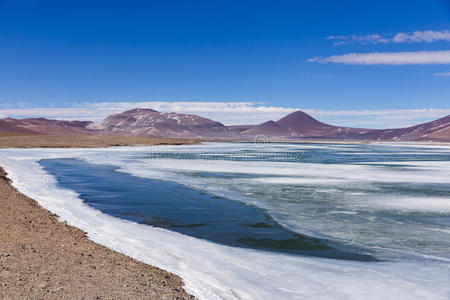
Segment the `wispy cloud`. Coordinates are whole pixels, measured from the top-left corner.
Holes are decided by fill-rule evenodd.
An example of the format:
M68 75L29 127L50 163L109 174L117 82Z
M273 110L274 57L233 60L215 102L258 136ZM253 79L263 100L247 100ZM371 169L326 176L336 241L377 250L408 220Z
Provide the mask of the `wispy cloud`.
M450 72L443 72L439 73L435 73L434 76L443 77L450 77Z
M450 41L450 30L435 31L433 30L422 31L406 32L382 34L376 33L377 34L359 35L333 35L326 37L326 39L335 41L334 45L339 45L355 43L364 44L376 44L399 43L428 43L442 41Z
M216 120L228 125L257 124L270 120L276 120L296 110L302 110L323 122L343 126L367 128L386 128L403 127L436 119L450 114L450 109L412 109L396 110L392 109L382 110L322 110L294 107L278 107L264 105L260 103L246 102L164 102L104 102L79 104L70 108L6 108L0 109L0 117L43 117L61 119L71 119L99 121L109 115L137 107L154 109L164 112L174 112L194 114Z
M368 35L351 35L347 36L339 35L334 35L326 37L327 40L335 40L337 41L333 44L336 45L340 45L353 43L368 44L372 44L389 43L390 41L391 40L379 34L370 34Z
M394 109L372 110L325 110L305 109L304 111L320 120L331 124L351 127L370 128L400 128L415 125L419 123L431 121L445 116L450 115L450 109Z
M392 39L393 42L397 43L401 43L428 42L426 43L441 41L450 41L450 31L448 30L438 31L428 30L426 31L416 31L412 33L397 33Z
M362 53L353 53L341 55L335 55L327 57L315 57L307 60L307 62L330 63L341 63L349 65L427 65L446 64L450 64L450 50L445 50L443 51L427 51L405 52L384 52Z

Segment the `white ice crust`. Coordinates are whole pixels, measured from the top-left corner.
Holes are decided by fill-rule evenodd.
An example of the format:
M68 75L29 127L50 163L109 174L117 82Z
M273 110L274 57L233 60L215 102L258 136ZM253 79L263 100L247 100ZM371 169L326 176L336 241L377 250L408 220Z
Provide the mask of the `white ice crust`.
M0 164L6 171L17 189L24 194L36 200L40 205L59 216L60 220L77 227L86 232L91 240L146 263L156 266L179 275L183 278L186 290L201 299L450 299L450 267L448 263L435 261L387 262L357 262L287 255L223 246L170 231L119 219L105 214L85 204L74 191L59 187L55 178L45 172L37 162L44 158L66 158L105 154L114 156L118 153L144 151L146 148L116 148L107 150L89 149L8 149L0 150ZM263 173L262 168L256 168L254 172ZM270 179L260 179L264 182L270 183ZM173 164L169 167L184 167ZM185 168L193 167L188 164Z

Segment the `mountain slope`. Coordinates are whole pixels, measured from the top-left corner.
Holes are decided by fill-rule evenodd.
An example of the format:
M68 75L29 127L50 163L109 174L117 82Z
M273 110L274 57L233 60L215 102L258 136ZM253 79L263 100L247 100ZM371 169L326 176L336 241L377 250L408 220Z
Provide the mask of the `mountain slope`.
M290 129L276 122L272 121L268 121L242 132L241 135L251 136L264 135L272 137L281 137L290 136L291 134Z
M428 122L413 126L405 128L390 129L382 130L372 130L360 135L360 138L366 139L377 140L394 140L406 141L429 140L433 140L450 141L450 115L443 118L434 121Z
M240 134L248 130L257 126L258 125L229 125L231 126L227 126L230 130L236 134Z
M7 119L4 119L0 120L0 135L14 135L21 134L19 135L26 134L34 134L36 133L32 131L25 128L22 128L18 126L13 122L12 122Z
M205 118L194 115L171 113L161 113L157 111L149 109L134 109L120 113L112 115L106 118L101 122L97 124L93 124L89 126L90 129L102 131L105 134L144 136L190 138L230 138L234 135L232 131L221 123Z
M93 134L92 130L87 129L87 126L93 123L89 121L67 121L53 120L42 118L33 118L19 119L8 118L0 120L0 131L15 133L30 134L60 134L64 135L71 134Z
M286 116L275 122L273 121L269 121L242 132L242 134L247 136L258 135L265 135L269 137L301 138L317 138L326 137L347 138L351 136L357 135L368 130L361 129L335 126L323 123L315 119L309 115L301 111L296 111Z
M271 121L255 126L241 133L247 137L253 137L259 135L265 135L269 137L289 139L309 138L330 139L343 140L341 139L364 140L397 141L417 141L421 140L450 141L450 116L445 117L437 120L405 128L387 129L366 129L335 126L323 123L315 119L302 111L296 111L286 116L275 122Z
M298 136L310 136L330 134L331 132L335 132L339 127L334 126L323 123L313 118L309 115L301 111L296 111L284 117L277 121L277 123L287 128L289 128L293 135Z

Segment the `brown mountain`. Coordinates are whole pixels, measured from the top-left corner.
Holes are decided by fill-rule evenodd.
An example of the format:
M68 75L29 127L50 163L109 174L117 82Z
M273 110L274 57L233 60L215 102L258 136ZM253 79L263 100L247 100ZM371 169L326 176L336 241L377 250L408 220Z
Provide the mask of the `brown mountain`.
M337 127L323 123L313 118L309 115L301 111L296 111L284 117L277 121L277 123L284 127L289 129L292 136L319 136L329 134L338 130L339 127Z
M446 117L433 121L405 128L392 129L380 130L371 130L364 133L358 136L363 139L378 140L387 140L414 141L426 140L445 141L450 141L450 115L446 116Z
M94 132L86 127L93 123L89 121L68 121L54 120L42 118L30 118L22 119L6 118L0 120L0 132L8 132L11 134L15 133L20 134L59 134L63 135L72 134L94 134Z
M36 133L32 131L25 128L22 128L18 126L13 122L12 122L7 119L4 119L0 120L0 135L8 135L27 134L34 134Z
M275 122L271 121L255 126L240 133L249 138L253 136L262 135L275 138L294 139L306 138L307 139L338 139L367 140L394 141L424 141L428 140L443 141L450 141L450 116L445 117L437 120L405 128L389 129L379 130L381 129L365 129L335 126L323 123L315 119L302 111L296 111L286 116Z
M257 126L258 125L229 125L231 126L227 126L230 130L236 134L241 134L241 133L250 129Z
M157 111L149 109L133 109L117 114L111 115L99 123L90 125L89 129L101 131L104 134L144 136L183 138L217 138L221 139L228 138L235 136L233 132L221 123L205 118L194 115L171 113L161 113Z
M242 135L251 136L264 135L272 137L282 137L291 136L291 132L289 128L284 126L277 122L272 121L268 121L256 126L242 132L241 133Z
M302 138L338 137L347 138L351 136L357 135L368 130L362 129L352 128L335 126L323 123L315 119L309 115L301 111L296 111L286 116L275 122L271 121L263 123L241 133L246 136L257 135L266 135L269 137Z

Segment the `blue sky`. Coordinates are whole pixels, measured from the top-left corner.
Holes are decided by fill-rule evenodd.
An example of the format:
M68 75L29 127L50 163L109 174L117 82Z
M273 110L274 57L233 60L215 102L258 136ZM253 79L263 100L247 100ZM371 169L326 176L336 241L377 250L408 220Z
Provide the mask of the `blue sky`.
M182 112L197 113L228 123L258 122L270 118L276 118L295 109L303 109L324 121L351 126L378 127L409 125L419 121L433 119L450 113L450 1L174 1L42 1L0 0L0 116L31 116L40 115L58 118L84 118L98 119L109 113L139 105L150 106L165 110L177 109Z

